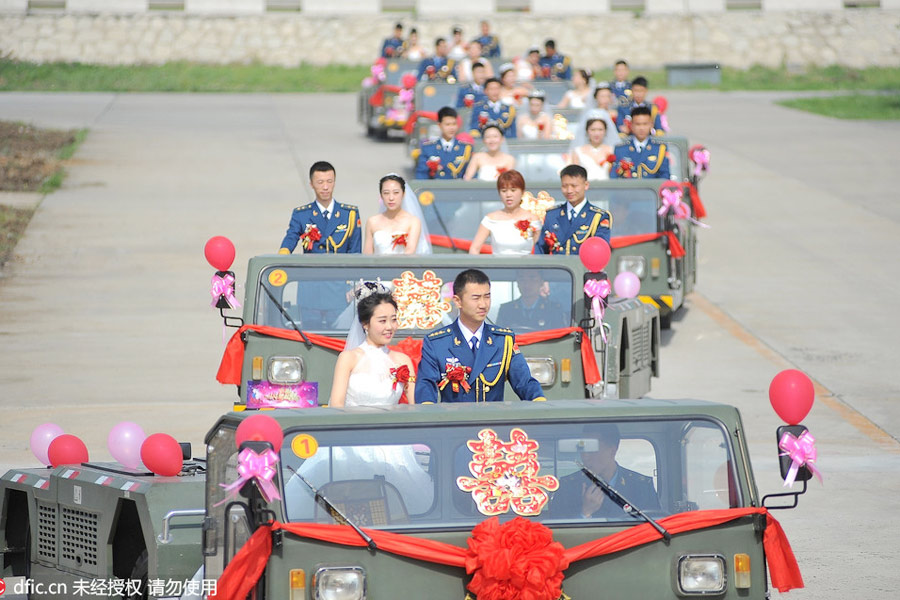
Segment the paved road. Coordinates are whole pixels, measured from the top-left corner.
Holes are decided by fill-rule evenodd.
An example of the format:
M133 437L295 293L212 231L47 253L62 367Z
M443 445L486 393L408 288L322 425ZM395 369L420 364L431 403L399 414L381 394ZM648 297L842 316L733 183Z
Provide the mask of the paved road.
M401 145L368 142L353 123L353 96L1 94L0 118L28 120L40 125L92 128L62 189L45 199L0 282L0 404L5 409L0 428L0 467L34 463L27 449L30 428L51 418L85 439L95 458L107 458L104 438L112 425L126 418L199 444L204 431L232 401L235 394L212 380L222 349L220 323L208 305L209 268L202 256L202 245L210 235L227 235L236 242L238 280L248 257L277 248L293 206L307 200L306 169L314 159L331 159L338 168L337 198L361 204L365 216L375 210L377 177L405 166ZM779 513L796 550L809 587L790 596L803 599L894 598L900 586L898 528L891 518L900 507L900 382L894 367L899 327L893 313L900 272L889 251L900 236L900 210L889 174L900 151L898 123L836 121L774 106L774 94L669 92L671 123L711 149L713 170L703 189L712 228L702 232L699 290L664 341L662 378L654 381L654 397L698 397L733 403L743 411L761 492L779 491L773 436L778 423L767 402L767 384L778 370L795 365L818 381L817 403L806 423L818 439L825 486L814 483L798 509Z

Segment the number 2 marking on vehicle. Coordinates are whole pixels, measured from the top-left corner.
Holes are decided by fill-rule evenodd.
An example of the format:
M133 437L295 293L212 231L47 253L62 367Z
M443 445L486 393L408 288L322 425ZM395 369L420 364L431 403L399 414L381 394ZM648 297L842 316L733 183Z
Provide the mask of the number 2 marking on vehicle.
M287 281L287 275L285 271L281 269L278 269L271 272L268 276L268 280L271 285L278 287L283 286Z
M317 452L318 446L317 440L313 436L306 434L300 434L294 438L291 444L291 448L295 455L303 459L309 458Z

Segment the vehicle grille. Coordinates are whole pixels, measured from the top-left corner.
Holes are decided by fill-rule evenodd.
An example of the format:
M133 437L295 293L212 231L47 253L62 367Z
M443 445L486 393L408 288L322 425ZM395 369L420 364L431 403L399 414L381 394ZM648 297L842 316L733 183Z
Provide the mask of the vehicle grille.
M80 568L97 565L98 557L98 527L99 517L97 513L74 509L63 506L62 510L60 560L60 564Z
M48 504L37 500L37 556L38 560L56 561L57 531L57 506L54 504Z
M651 348L649 327L645 324L631 329L631 337L630 341L632 345L631 352L632 350L633 371L650 366L651 358Z

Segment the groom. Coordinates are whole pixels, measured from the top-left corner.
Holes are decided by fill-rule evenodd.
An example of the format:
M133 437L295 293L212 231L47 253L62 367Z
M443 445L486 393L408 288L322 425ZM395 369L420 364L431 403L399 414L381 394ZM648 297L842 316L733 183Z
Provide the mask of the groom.
M485 323L491 303L490 280L481 270L469 269L458 274L453 284L454 302L459 310L459 318L450 325L430 332L424 339L415 392L416 402L461 402L502 401L507 380L521 400L545 400L540 384L531 375L528 365L516 346L514 334L508 329Z

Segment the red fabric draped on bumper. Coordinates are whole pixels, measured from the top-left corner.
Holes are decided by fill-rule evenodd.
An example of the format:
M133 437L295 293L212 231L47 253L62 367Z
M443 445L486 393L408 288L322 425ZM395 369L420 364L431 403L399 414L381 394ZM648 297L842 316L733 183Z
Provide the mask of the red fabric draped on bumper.
M240 385L245 346L242 335L245 331L252 331L264 335L301 342L302 338L297 331L267 326L248 324L239 328L228 341L216 377L217 381L224 384ZM589 337L582 334L581 351L585 383L590 384L598 383L601 378ZM583 330L578 327L539 331L520 335L516 339L518 345L523 346L566 336ZM421 357L421 339L406 338L393 348L408 355L417 369ZM343 351L346 340L310 333L304 333L312 344L335 351Z
M363 547L367 545L351 527L343 525L288 523L275 522L257 530L233 558L218 581L215 595L209 596L218 600L243 600L259 579L271 554L272 544L271 531L282 530L297 536L345 546ZM763 542L772 585L782 592L804 587L799 568L783 529L765 508L738 508L732 509L698 511L681 513L660 519L658 523L673 535L716 526L741 518L759 514L766 515L767 523ZM383 531L364 529L377 545L379 550L414 559L462 568L466 565L467 550L447 543ZM649 523L643 523L617 533L564 550L566 559L573 562L615 553L659 540L661 536Z

